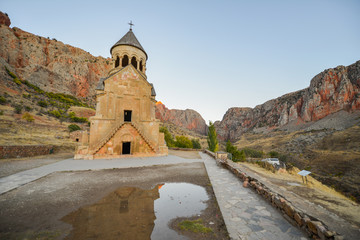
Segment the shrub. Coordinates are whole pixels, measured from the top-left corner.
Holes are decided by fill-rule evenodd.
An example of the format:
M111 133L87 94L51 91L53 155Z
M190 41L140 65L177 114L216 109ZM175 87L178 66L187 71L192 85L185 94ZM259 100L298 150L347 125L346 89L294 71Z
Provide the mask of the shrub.
M22 83L22 81L12 72L6 67L5 68L8 74L12 77L14 82L18 85L21 85Z
M201 145L199 141L199 139L193 139L191 140L193 148L196 149L201 149Z
M193 146L191 140L185 136L176 136L175 146L181 148L193 148Z
M167 145L169 147L175 147L175 143L173 137L169 131L168 131L167 127L164 126L159 128L159 132L160 132L164 133L164 137Z
M71 118L71 119L73 122L82 123L88 122L88 119L84 117L78 117L74 116L72 117Z
M62 115L61 112L60 112L57 110L51 110L53 111L49 111L48 113L53 116L59 119L59 117L60 119Z
M32 110L32 108L28 106L25 106L25 111L27 111L28 112Z
M4 112L2 109L0 112L0 116L1 116L5 113Z
M270 157L273 158L277 158L281 155L277 152L275 151L270 151L269 154Z
M0 97L0 104L2 105L6 104L7 101L5 97L1 96Z
M241 161L245 161L245 155L244 151L239 151L236 147L232 145L230 141L229 140L226 144L226 150L227 152L232 154L232 161L236 162Z
M13 106L15 110L15 113L20 114L22 110L23 106L22 108L22 105L16 104L14 105Z
M37 103L40 107L44 107L44 108L48 107L48 103L46 101L42 100L38 101Z
M70 124L69 126L68 124L68 128L70 132L77 131L77 130L81 130L81 129L78 125L74 124Z
M30 113L26 112L22 115L22 119L24 119L28 122L33 122L34 120L34 118Z
M43 94L44 92L44 91L35 85L32 84L26 80L25 79L24 84L30 88L32 88L34 90L38 93Z
M257 158L262 158L264 154L262 151L258 151L254 149L248 148L244 148L241 150L245 152L243 153L245 153L246 157Z

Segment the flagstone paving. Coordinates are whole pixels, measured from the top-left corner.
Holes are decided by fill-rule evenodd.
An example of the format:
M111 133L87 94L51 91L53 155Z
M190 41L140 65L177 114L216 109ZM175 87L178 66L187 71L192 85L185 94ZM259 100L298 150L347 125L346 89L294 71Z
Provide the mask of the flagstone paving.
M6 177L0 178L0 194L4 193L27 183L34 181L51 173L59 171L68 171L91 170L121 168L142 167L156 165L175 164L197 162L204 162L229 234L232 239L248 240L257 239L264 239L268 240L277 239L294 239L306 240L305 234L285 220L280 213L249 188L244 188L239 180L229 171L217 165L215 160L206 154L200 153L202 159L186 159L171 155L164 157L136 158L109 159L107 160L78 160L68 159L51 164L32 169L14 174Z
M304 233L284 219L282 215L267 202L249 188L244 188L241 181L229 171L219 166L213 158L203 153L200 153L205 165L222 214L230 236L233 239L249 240L256 239L273 240L284 239L291 240L299 239L303 240L308 239Z

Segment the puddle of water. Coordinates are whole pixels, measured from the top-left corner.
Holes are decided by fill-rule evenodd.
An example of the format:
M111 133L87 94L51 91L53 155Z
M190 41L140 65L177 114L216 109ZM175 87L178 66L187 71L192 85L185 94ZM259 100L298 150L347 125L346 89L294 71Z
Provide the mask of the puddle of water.
M168 227L168 223L173 219L180 217L189 217L200 214L202 210L205 210L207 206L205 202L209 199L205 189L197 185L186 183L165 183L159 190L160 198L155 201L154 205L156 218L155 223L155 227L151 235L151 239L187 239Z
M174 230L170 229L168 225L171 220L178 217L189 217L198 214L207 207L205 202L209 199L205 189L199 186L187 183L167 183L162 185L158 185L152 189L148 190L132 187L121 188L109 194L93 205L83 207L71 213L61 220L73 225L73 229L67 239L151 239L186 239L185 237L178 234Z

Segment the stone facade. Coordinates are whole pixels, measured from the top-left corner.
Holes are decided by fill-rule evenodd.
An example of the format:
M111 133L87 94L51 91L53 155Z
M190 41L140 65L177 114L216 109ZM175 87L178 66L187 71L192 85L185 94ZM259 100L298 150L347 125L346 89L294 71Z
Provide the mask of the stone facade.
M78 148L75 157L88 159L99 158L110 158L117 157L167 155L168 151L164 139L164 134L159 132L159 125L160 121L155 118L155 91L153 85L148 82L145 72L147 55L131 30L111 48L113 63L114 68L109 73L107 77L100 79L99 85L96 89L96 115L90 118L90 132L89 141Z

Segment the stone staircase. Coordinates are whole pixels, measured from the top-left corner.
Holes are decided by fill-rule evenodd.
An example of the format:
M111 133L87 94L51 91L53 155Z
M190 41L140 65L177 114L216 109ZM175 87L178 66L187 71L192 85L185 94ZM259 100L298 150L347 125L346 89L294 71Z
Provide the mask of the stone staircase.
M136 129L139 134L144 140L148 145L152 151L156 152L155 148L154 148L150 142L136 124L132 122L118 122L109 132L105 137L100 140L96 146L90 153L92 155L96 154L116 133L118 130L126 124L130 124L132 127Z
M137 130L139 134L145 141L148 145L152 151L156 152L155 148L153 147L151 143L146 137L136 124L133 122L129 122L129 124L130 124Z

